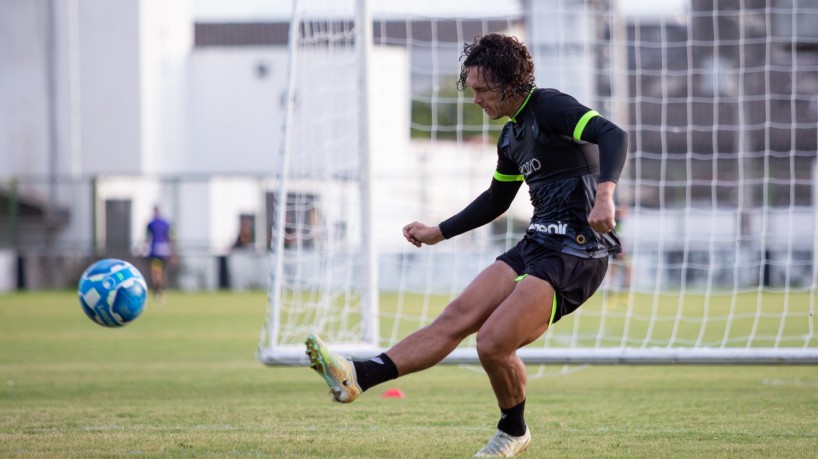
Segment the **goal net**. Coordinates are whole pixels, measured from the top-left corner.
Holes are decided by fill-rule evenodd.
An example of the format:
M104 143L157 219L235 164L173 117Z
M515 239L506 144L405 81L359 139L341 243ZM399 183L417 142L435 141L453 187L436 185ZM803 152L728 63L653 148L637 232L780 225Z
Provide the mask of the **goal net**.
M815 334L816 226L816 155L818 139L818 4L805 0L714 2L700 0L666 2L555 0L528 2L421 2L417 5L346 0L329 2L295 1L290 22L288 111L279 154L268 313L259 346L258 359L267 364L306 364L303 341L313 331L346 355L369 358L431 321L485 267L520 239L532 214L525 185L509 211L493 223L434 246L413 247L402 238L401 227L415 219L433 225L458 212L489 185L496 163L495 143L503 123L488 120L455 85L463 43L490 31L515 35L527 44L535 61L537 86L563 89L630 132L630 155L617 189L618 223L626 255L612 260L604 285L585 305L550 328L542 338L518 351L527 363L654 363L689 362L818 363L818 338ZM447 357L446 362L477 362L474 335Z

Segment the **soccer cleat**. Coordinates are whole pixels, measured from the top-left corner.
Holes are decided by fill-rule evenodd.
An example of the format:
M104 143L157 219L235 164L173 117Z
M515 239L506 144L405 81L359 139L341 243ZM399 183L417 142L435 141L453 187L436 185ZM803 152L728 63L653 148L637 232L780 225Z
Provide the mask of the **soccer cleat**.
M355 400L362 391L357 382L355 369L353 363L330 350L317 335L310 334L306 339L306 353L309 357L311 367L320 374L328 385L335 401L342 403L349 403Z
M512 436L498 430L488 443L479 451L475 455L475 457L513 457L525 451L528 447L531 441L531 435L529 429L526 427L525 435L518 437Z

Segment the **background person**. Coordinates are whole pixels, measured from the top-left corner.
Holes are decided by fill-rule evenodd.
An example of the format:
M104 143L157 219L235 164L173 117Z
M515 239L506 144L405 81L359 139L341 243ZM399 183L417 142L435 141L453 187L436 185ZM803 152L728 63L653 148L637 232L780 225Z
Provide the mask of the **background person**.
M153 210L153 216L147 225L146 230L147 258L149 262L149 266L151 285L155 298L159 301L163 301L165 292L166 280L166 268L174 253L173 244L172 226L168 219L163 217L158 206L155 206Z

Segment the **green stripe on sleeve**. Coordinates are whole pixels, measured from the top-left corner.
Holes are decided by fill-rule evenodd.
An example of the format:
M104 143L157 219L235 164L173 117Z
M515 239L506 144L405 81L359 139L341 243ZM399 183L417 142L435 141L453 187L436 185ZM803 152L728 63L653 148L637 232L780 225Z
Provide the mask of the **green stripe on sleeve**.
M581 142L581 136L586 126L591 119L596 116L601 116L598 112L594 110L590 110L583 115L575 127L573 135L573 138Z
M521 175L512 175L502 174L495 170L494 175L494 179L502 182L506 182L523 181L525 176Z

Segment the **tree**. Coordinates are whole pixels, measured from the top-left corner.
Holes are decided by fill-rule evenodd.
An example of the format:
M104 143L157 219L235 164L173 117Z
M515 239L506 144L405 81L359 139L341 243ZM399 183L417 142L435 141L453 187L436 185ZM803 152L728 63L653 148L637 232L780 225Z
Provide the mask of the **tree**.
M467 88L462 94L457 90L454 76L447 79L439 91L430 90L425 93L413 98L411 109L411 138L442 139L462 139L470 137L487 135L492 143L496 141L506 120L488 120L481 108L471 102L472 98L471 89Z

